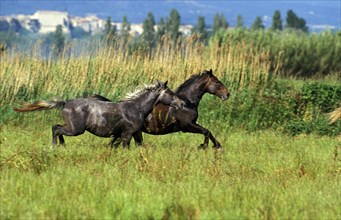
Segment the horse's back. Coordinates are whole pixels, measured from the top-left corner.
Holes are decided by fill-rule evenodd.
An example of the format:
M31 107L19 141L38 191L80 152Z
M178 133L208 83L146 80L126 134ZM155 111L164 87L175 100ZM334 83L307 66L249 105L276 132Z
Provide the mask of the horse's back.
M80 117L86 117L86 116L88 112L88 105L87 100L83 98L79 98L79 99L68 100L66 101L63 109L62 108L62 112L63 116L75 117L79 118Z

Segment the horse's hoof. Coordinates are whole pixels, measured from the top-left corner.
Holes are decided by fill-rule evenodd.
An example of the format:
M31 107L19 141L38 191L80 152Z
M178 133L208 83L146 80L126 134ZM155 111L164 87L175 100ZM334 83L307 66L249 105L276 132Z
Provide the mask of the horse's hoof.
M146 147L142 144L136 144L135 146L138 148L144 148Z
M223 152L225 150L220 146L213 146L213 148L216 152L217 151Z
M202 144L198 146L198 150L205 150L207 147L207 145L203 144Z

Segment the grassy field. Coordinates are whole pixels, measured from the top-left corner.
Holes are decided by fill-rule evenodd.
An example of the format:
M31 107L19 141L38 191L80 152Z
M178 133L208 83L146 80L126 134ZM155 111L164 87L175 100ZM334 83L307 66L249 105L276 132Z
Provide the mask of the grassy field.
M211 148L205 151L195 148L203 141L201 136L181 133L164 136L155 136L145 135L145 148L137 148L132 146L130 150L119 149L113 150L106 147L108 139L96 137L88 133L77 137L66 137L67 146L50 149L51 136L50 125L43 123L18 125L8 124L1 127L1 159L0 163L1 185L0 197L1 211L1 219L129 219L135 218L152 219L292 219L340 219L340 169L340 141L335 138L304 135L293 137L270 131L262 131L251 133L240 131L214 132L224 147L224 151L215 151Z

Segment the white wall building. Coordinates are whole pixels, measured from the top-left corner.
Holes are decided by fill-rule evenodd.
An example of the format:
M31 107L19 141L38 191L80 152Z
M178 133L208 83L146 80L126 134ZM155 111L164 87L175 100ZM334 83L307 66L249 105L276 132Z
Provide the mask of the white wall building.
M94 34L103 32L105 28L106 21L99 18L95 15L91 15L86 17L74 16L70 18L69 14L67 12L57 11L52 11L40 10L31 15L23 15L1 16L1 19L5 19L10 23L12 19L17 19L21 26L33 32L37 32L41 34L45 34L55 32L57 26L62 25L64 34L70 34L70 26L78 27L89 33ZM143 23L134 23L130 25L130 34L133 36L143 35ZM188 25L180 25L179 30L184 36L190 36L194 25L186 24ZM118 34L121 32L122 27L122 23L116 22L112 22L112 25L116 27ZM157 31L158 25L154 25L155 31Z
M83 29L84 31L89 32L92 34L95 34L103 31L105 26L105 21L101 19L94 15L90 15L92 16L83 17L75 16L71 18L71 22L73 27L78 27Z
M130 24L130 29L131 27L130 34L133 36L137 36L142 34L143 32L143 25L141 24Z
M70 19L68 14L67 12L53 11L37 11L32 15L31 19L36 19L38 20L40 24L40 28L39 33L44 34L48 33L53 32L56 30L56 26L61 25L62 25L64 33L69 34L70 32L69 27L70 23Z
M194 25L188 24L186 25L180 25L179 29L179 33L180 32L185 36L190 36L192 32L193 26Z

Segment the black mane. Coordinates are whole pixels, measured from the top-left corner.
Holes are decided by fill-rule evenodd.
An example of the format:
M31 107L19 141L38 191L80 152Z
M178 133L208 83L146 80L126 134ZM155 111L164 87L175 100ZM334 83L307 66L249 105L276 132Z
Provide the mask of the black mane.
M180 92L190 85L195 81L200 78L207 75L208 74L207 71L202 72L204 73L196 74L192 75L192 76L177 88L174 93L176 94Z
M95 99L100 101L111 102L111 100L107 99L107 98L97 94L95 94L89 97L90 98Z

